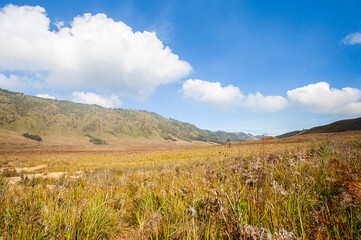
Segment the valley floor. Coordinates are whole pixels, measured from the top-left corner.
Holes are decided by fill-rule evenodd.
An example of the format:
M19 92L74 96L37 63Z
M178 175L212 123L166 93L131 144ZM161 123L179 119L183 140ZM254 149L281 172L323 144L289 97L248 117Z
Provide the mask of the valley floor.
M119 149L111 147L87 148L64 146L31 146L23 147L6 142L0 150L0 239L361 239L361 132L354 132L298 136L280 140L271 138L264 140L224 145L182 145L152 144L139 147L133 145ZM5 144L13 146L6 148Z

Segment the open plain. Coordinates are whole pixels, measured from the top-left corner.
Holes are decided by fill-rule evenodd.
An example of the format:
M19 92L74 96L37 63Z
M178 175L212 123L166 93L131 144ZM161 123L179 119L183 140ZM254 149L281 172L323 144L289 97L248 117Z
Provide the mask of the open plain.
M122 149L106 146L95 146L91 148L60 146L50 148L40 143L29 148L19 149L15 146L2 149L0 153L1 176L0 181L0 235L2 239L355 239L360 238L361 220L361 131L330 134L315 134L291 137L282 140L270 137L262 140L224 145L200 145L196 144L175 145L163 144L138 147L124 145Z

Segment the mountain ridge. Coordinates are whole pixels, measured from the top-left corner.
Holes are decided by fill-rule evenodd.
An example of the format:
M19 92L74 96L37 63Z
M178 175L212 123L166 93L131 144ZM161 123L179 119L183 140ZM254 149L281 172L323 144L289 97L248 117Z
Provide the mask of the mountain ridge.
M289 132L279 135L276 136L276 137L281 139L284 138L295 136L303 132L305 130L300 131L302 130L297 130Z
M326 133L343 132L348 131L361 130L361 117L358 118L348 119L346 119L342 120L333 122L329 124L314 127L299 134L303 135L319 133Z
M77 137L87 141L87 136L106 140L115 139L122 141L129 139L136 139L158 141L184 141L188 142L197 141L223 144L228 138L235 142L253 140L257 139L251 135L244 133L230 133L222 131L213 132L209 130L200 129L192 124L183 122L170 118L168 119L153 112L142 110L120 109L109 109L94 105L75 103L69 101L63 100L46 99L0 89L0 129L4 129L16 132L20 134L28 133L42 136L63 137Z

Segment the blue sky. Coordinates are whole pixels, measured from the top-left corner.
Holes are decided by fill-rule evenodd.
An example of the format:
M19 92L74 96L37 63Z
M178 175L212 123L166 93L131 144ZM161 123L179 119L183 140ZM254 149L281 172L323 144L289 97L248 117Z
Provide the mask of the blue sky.
M0 1L0 87L33 95L128 109L142 109L194 124L203 129L248 132L254 134L266 133L273 135L332 122L337 120L361 116L361 1L355 1L144 1L80 1Z

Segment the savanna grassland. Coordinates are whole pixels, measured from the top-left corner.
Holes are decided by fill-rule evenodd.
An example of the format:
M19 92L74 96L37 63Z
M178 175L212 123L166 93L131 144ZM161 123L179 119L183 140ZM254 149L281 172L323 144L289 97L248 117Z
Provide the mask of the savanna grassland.
M83 150L35 149L21 150L17 149L0 152L1 175L0 180L0 239L361 239L361 131L348 133L299 136L280 140L271 138L239 144L161 149L108 150L104 149Z

